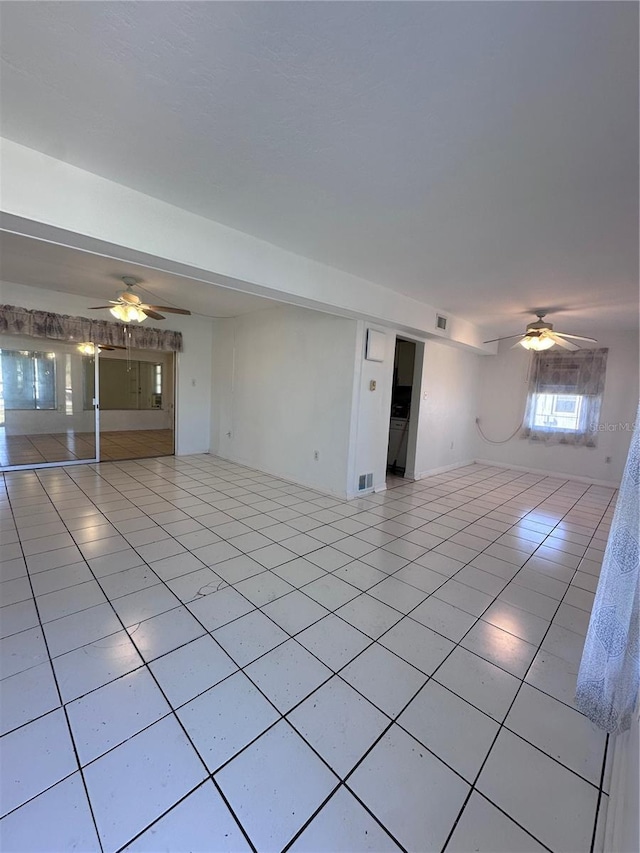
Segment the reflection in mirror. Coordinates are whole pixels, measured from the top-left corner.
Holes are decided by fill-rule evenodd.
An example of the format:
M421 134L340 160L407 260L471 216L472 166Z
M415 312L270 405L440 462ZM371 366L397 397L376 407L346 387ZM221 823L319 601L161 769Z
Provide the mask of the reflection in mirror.
M2 335L0 354L0 467L74 461L95 458L95 415L92 405L87 411L84 405L83 382L84 364L74 345L59 341ZM94 371L94 362L91 358L86 369Z
M163 364L136 360L109 358L102 355L99 362L100 405L101 411L118 410L151 410L163 408ZM94 380L93 359L86 358L84 373L84 397L86 410L91 407L94 394Z

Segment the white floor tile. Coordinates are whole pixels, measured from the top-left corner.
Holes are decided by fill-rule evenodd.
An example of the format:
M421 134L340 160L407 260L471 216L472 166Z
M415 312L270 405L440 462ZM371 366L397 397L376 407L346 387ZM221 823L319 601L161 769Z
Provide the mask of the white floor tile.
M498 723L431 679L422 689L396 721L411 734L472 784L498 732Z
M294 590L274 601L267 603L261 610L288 633L293 635L303 630L327 615L328 611L314 600L298 590Z
M453 649L455 644L449 640L410 618L404 618L383 635L379 640L380 644L384 646L426 674L431 675Z
M0 817L23 804L71 774L78 768L64 712L58 709L4 736L2 740L2 760L0 764Z
M204 634L205 630L186 607L179 607L135 624L128 629L128 633L145 661L150 661L191 641Z
M426 593L411 585L400 580L395 577L387 577L386 579L377 584L368 591L369 595L385 603L403 613L407 613L412 610L426 598Z
M523 678L536 653L536 646L532 645L510 633L480 619L461 641L462 647L471 651L519 678Z
M296 853L395 853L401 849L360 804L348 790L342 786L331 798L309 825L296 840L290 849Z
M231 659L209 635L205 635L157 659L150 664L150 669L173 708L177 708L196 696L213 686L237 670L237 666Z
M548 621L497 599L482 615L482 619L532 644L539 645L549 625Z
M434 597L429 597L411 612L411 617L425 626L455 642L459 642L476 621L477 617Z
M125 848L126 853L175 853L180 850L187 850L193 853L211 853L211 851L232 851L238 853L252 850L212 781L207 781Z
M66 818L47 829L58 850L77 842L88 852L99 848L86 814L76 763L47 657L19 540L27 544L29 572L45 618L44 633L84 760L108 748L85 768L105 853L127 846L140 851L249 849L237 819L261 852L285 846L322 853L416 849L452 851L535 851L540 841L557 850L586 850L596 817L590 799L601 770L604 739L573 707L577 669L613 511L605 509L615 492L556 478L473 464L414 482L397 477L384 492L345 502L205 454L11 474L6 478L12 502L0 500L2 600L0 651L7 723L23 726L4 736L2 746L21 773L10 772L3 784L15 811L3 824L21 828L25 848L40 846L38 818L52 810ZM226 778L239 809L234 817L183 733L143 659L151 664L190 735L209 771ZM495 802L468 789L505 715L505 726L480 773ZM610 749L594 850L603 853L603 823L611 774ZM126 633L111 603L95 604L85 591L102 588L127 626ZM130 679L140 683L133 701L125 689ZM279 720L287 711L294 729ZM236 666L246 666L257 686Z
M348 785L391 833L409 851L441 850L470 787L457 775L400 728L393 726L349 778Z
M286 722L281 721L216 774L215 778L256 848L261 851L282 850L336 786L339 781ZM286 802L287 808L277 807Z
M421 672L377 643L375 643L344 668L339 675L388 715L392 717L396 716L426 681L426 676ZM389 684L393 684L393 690L389 691Z
M505 721L507 727L596 786L600 784L606 740L606 734L600 730L583 715L544 693L524 683Z
M243 673L238 672L180 708L177 714L210 771L214 772L264 731L278 719L279 715L275 709Z
M575 706L575 694L579 665L565 660L551 653L541 649L536 655L525 678L526 682L570 706Z
M210 568L204 567L193 572L179 576L166 582L168 587L179 600L185 604L197 599L213 593L226 586L227 582L224 580Z
M589 850L595 822L598 793L595 788L515 735L503 728L479 778L477 788L536 838L552 850Z
M0 822L0 838L3 850L24 853L43 853L49 851L68 853L79 851L86 853L100 853L100 847L80 773L74 773L7 816Z
M373 705L339 677L335 676L289 714L288 719L292 724L342 779L346 776L389 724L389 719Z
M295 588L277 575L270 571L264 571L259 574L238 583L235 588L246 598L256 606L260 607L281 597L292 591Z
M101 842L106 850L115 851L152 823L205 778L207 772L174 717L167 717L119 746L85 768L84 773L89 795L93 808Z
M275 647L287 639L285 632L260 612L254 611L216 630L213 635L238 666L243 667Z
M286 714L295 705L301 701L331 676L331 671L302 646L293 639L282 644L247 667L245 672L282 714Z
M545 848L480 794L474 791L469 800L446 848L447 853L468 853L472 851L479 853L543 853Z
M352 659L371 643L371 639L335 615L331 614L317 622L297 635L296 639L334 671L338 670Z
M396 609L364 592L338 609L335 614L373 639L377 639L392 626L403 618L402 613Z
M302 587L303 592L328 609L332 611L336 609L360 594L360 590L352 586L339 578L330 574L326 574L316 580Z
M112 602L114 608L126 628L178 607L181 603L177 597L164 585L159 584L137 592L129 594L117 599Z
M520 685L520 681L512 675L463 648L456 648L435 673L434 678L440 683L485 713L501 722L506 715Z
M144 663L126 631L120 631L53 659L53 663L59 687L64 703L69 702L140 667Z
M434 597L446 602L474 616L480 616L493 601L493 597L471 587L458 582L456 579L450 579L433 593Z
M85 765L153 723L170 712L170 707L147 670L140 668L70 703L66 707L73 736L81 765Z
M0 693L2 700L2 711L0 717L0 734L4 734L35 719L60 706L60 700L53 675L51 664L48 660L40 664L4 679L0 683Z
M46 661L48 656L41 627L34 627L18 634L14 634L0 640L0 672L3 679Z

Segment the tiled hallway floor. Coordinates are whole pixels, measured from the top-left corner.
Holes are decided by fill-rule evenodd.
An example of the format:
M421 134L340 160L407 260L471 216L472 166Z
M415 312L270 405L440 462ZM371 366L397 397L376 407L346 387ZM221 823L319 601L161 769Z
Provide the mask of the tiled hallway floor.
M601 849L608 790L606 738L572 707L576 674L613 507L614 490L475 464L351 502L340 501L204 454L7 474L2 509L2 719L1 846L3 851L261 851L460 851L585 853Z

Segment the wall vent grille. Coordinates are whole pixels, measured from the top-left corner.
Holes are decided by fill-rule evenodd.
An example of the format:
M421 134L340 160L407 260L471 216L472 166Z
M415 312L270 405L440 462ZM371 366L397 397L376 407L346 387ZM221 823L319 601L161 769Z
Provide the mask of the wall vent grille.
M446 330L447 326L448 318L442 315L436 314L436 328L442 330Z
M374 487L373 486L373 473L367 473L359 476L358 486L358 490L360 491Z

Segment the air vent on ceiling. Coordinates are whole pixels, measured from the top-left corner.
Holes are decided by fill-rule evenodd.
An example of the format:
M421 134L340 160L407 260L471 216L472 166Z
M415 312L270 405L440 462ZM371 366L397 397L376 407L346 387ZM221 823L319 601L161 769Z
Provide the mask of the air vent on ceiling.
M360 491L374 487L373 486L373 476L372 472L367 474L363 474L359 476L358 486L358 490Z
M444 331L447 327L448 318L442 315L438 314L436 316L436 328Z

